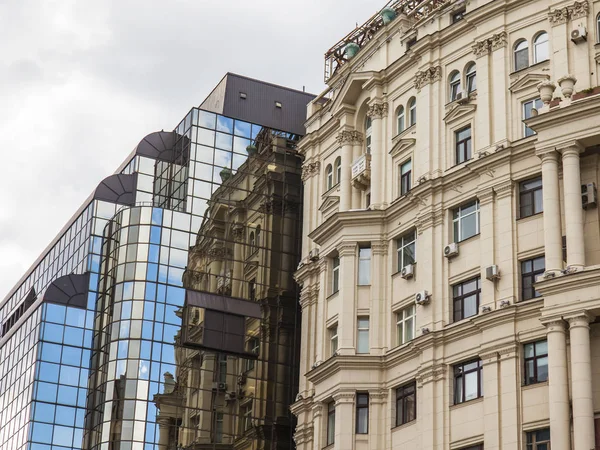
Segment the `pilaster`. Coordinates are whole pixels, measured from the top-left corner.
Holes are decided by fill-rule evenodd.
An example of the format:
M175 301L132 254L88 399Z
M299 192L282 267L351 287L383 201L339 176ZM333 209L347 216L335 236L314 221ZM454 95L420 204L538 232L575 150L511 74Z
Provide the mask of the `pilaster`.
M563 170L563 187L567 244L567 265L570 269L577 270L581 270L585 265L585 253L583 229L583 211L581 201L580 153L583 151L583 147L576 141L569 144L561 149Z
M543 217L544 229L545 257L546 271L554 272L562 270L562 237L559 192L558 165L558 153L553 150L542 152L539 156L542 162L543 201L544 209Z
M356 326L356 264L357 244L353 242L345 242L338 246L338 252L340 260L340 285L339 298L344 300L339 302L339 311L338 330L339 342L338 353L341 355L351 355L355 354L356 336L355 330Z
M335 445L336 449L352 449L355 435L354 430L355 419L354 417L355 391L339 391L333 395L336 410L335 421Z
M384 175L384 159L386 155L385 148L385 138L384 140L385 130L383 121L388 115L388 102L375 102L370 104L367 114L372 119L371 150L371 209L383 209L385 201L383 191Z

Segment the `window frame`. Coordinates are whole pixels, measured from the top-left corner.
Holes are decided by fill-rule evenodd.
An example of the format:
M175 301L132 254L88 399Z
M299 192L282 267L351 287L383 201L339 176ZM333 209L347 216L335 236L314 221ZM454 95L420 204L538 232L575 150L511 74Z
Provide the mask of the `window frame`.
M410 192L412 185L412 159L408 159L399 165L399 187L400 187L399 191L400 196L404 196ZM404 173L404 166L410 165L406 173Z
M481 304L481 276L477 276L453 285L452 286L452 302L453 322L457 322L479 315L479 308ZM476 312L468 316L465 316L465 300L473 296L475 294ZM466 285L471 283L475 281L475 289L467 292L464 291ZM460 305L460 309L456 308L458 303ZM461 311L459 315L457 315L457 311ZM457 294L457 289L461 291Z
M340 257L335 255L332 259L332 288L331 295L332 295L339 292L339 286L340 276L339 278L340 270Z
M513 45L513 63L515 72L528 68L530 66L529 61L529 42L525 39L520 39ZM525 54L527 58L524 66L520 67L518 61L518 54ZM525 47L519 48L522 44L525 44Z
M472 62L467 65L465 72L465 85L467 94L477 91L476 74L476 62Z
M336 402L332 401L327 404L327 421L326 444L327 446L335 444L335 417L336 413L335 409L335 403Z
M370 245L365 245L363 246L359 246L358 252L357 279L357 286L367 286L371 285L372 277L372 250ZM361 279L361 277L365 277L368 279Z
M334 184L333 166L329 163L326 168L326 191L327 191L333 188Z
M398 135L405 131L405 110L403 105L399 105L396 116L397 134Z
M416 264L417 260L416 259L416 231L417 230L413 229L405 233L396 239L398 272L402 270L406 266L409 264ZM404 250L411 246L413 246L413 254L412 261L410 262L405 261L405 255Z
M462 242L480 234L480 204L478 198L476 200L461 204L452 210L453 236L454 242ZM465 219L474 214L476 215L476 232L472 235L466 237L462 236L462 223ZM466 214L462 214L463 210L468 208L473 205L475 205L475 210Z
M546 31L542 31L537 34L533 40L533 63L536 64L546 61L550 59L549 48L549 35ZM538 52L540 48L545 45L546 58L542 59L538 56ZM545 35L545 41L538 41Z
M339 343L338 330L338 325L336 322L335 324L328 328L330 347L329 346L330 351L330 355L333 356L337 352Z
M473 155L472 154L472 128L470 124L455 131L454 130L455 150L455 165L459 165L471 160ZM469 132L468 137L459 140L459 135L468 130ZM460 160L462 156L464 159Z
M334 185L340 184L341 180L341 156L339 156L335 159L334 164Z
M543 105L542 99L538 97L522 102L522 122L534 116L531 113L528 117L527 111L528 111L527 105L531 104L531 112L534 108L538 111ZM523 139L538 134L534 130L530 128L523 122Z
M372 138L372 119L371 117L367 115L365 119L365 152L366 154L370 154L371 152Z
M454 405L465 403L483 397L483 363L480 358L475 359L453 365L453 384L454 390L453 395ZM466 400L466 383L465 385L466 375L473 373L477 373L477 393L476 397ZM477 367L465 371L464 368L477 362ZM461 384L461 390L457 389L459 379ZM457 398L459 393L461 394L461 398Z
M600 13L598 13L598 14L596 17L596 42L600 44Z
M242 418L242 434L251 429L252 428L253 412L253 404L252 400L245 404L241 405L240 410L241 408L240 414Z
M523 344L523 349L524 375L523 384L527 386L545 382L548 381L548 343L546 339L536 341ZM546 376L544 379L540 379L539 373L540 365L539 361L545 359L546 372ZM542 353L538 354L538 345L543 343L546 343L546 353ZM533 350L533 356L527 357L527 353L526 348L531 346ZM529 374L528 363L532 362L533 374Z
M408 108L409 114L408 112L409 120L409 127L416 125L417 117L416 112L417 114L416 107L416 99L417 98L413 97L409 100L408 104Z
M355 419L355 434L369 434L369 393L361 392L356 394ZM360 413L362 410L366 410L366 415L365 422L361 424L360 419L361 421ZM362 400L364 404L360 404Z
M370 316L357 316L357 322L356 352L358 354L370 354ZM362 346L360 345L361 341L361 335L366 342L362 342L365 344L366 348L365 350L359 350ZM361 320L364 326L364 321L366 321L366 329L363 325L361 328Z
M395 422L396 427L412 422L416 421L417 417L417 392L415 380L395 388L396 400L395 409L396 413ZM408 402L412 396L412 403ZM402 414L398 413L402 410Z
M257 337L253 336L248 339L247 344L247 348L249 353L254 354L258 356L260 351L260 341ZM255 368L255 359L251 358L245 359L245 364L244 371L249 372Z
M549 427L540 429L528 431L526 433L526 450L537 450L539 444L545 444L547 449L551 447L551 440L550 431ZM545 440L537 441L537 432L548 432L548 438ZM534 442L529 442L532 441Z
M542 275L545 271L545 255L542 255L520 261L521 281L521 297L520 301L526 301L541 298L541 294L534 289L533 285L535 284L537 276ZM535 265L536 261L539 262L539 260L543 260L544 264L544 268L535 270ZM531 264L531 270L526 272L525 273L524 264ZM525 285L525 280L526 278L530 279L530 287L526 288ZM534 292L530 293L533 296L526 295L526 289L530 289Z
M459 71L455 70L450 75L449 80L449 84L450 102L455 102L458 98L458 93L462 93L461 84L461 76Z
M532 178L519 182L519 219L533 216L538 214L543 213L543 198L542 196L541 209L536 203L536 193L541 191L543 196L543 186L541 174L540 176ZM523 213L523 198L529 198L531 202L531 213ZM530 183L538 181L539 179L539 185L531 188L526 188L524 187L526 183Z
M397 346L401 346L409 342L415 338L416 310L415 304L413 303L399 310L395 313L396 319L396 340ZM412 323L411 330L411 336L405 340L406 332L406 325L409 321ZM409 311L412 314L408 314Z

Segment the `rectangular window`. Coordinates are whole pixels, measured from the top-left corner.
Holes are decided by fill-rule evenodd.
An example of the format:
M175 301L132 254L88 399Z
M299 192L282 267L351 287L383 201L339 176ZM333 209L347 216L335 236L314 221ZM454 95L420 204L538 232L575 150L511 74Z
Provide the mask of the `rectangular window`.
M371 281L371 247L360 247L359 250L358 273L358 285L370 285Z
M454 322L458 321L477 315L479 311L481 287L480 277L478 277L453 286L453 300Z
M327 438L326 445L330 445L334 444L335 440L335 403L331 401L328 405L327 426Z
M527 443L526 450L550 450L550 429L548 428L532 431L526 433L526 439Z
M369 344L369 317L358 317L357 324L357 353L362 354L369 353L370 349Z
M402 345L415 338L415 316L416 310L414 304L396 313L397 323L397 345Z
M540 98L536 98L538 99L531 100L523 103L523 120L529 119L529 118L533 117L533 109L539 110L543 105L543 103ZM524 124L524 137L528 137L536 134L532 129L528 127Z
M252 402L240 407L242 419L242 432L244 432L248 430L252 427Z
M545 260L544 256L539 257L524 261L521 262L521 298L523 301L535 298L540 297L540 293L535 290L534 285L537 277L545 272Z
M533 179L524 181L519 184L519 212L520 210L519 218L524 218L543 212L543 203L542 180L541 176Z
M406 161L408 162L403 163L400 167L400 197L406 194L410 191L411 187L411 182L412 164L411 160Z
M480 233L479 224L479 200L474 201L463 205L453 210L453 233L455 242L460 242Z
M218 357L218 382L222 383L226 383L227 379L227 355L219 352Z
M338 292L339 290L339 277L340 265L340 261L339 257L334 257L332 261L332 294Z
M356 393L356 434L368 434L369 408L369 395L366 393Z
M548 348L547 341L545 340L526 344L524 345L525 385L528 385L543 382L548 380Z
M416 383L412 382L412 383L402 386L396 389L396 427L410 422L416 420Z
M472 154L471 145L471 127L469 126L467 127L455 132L455 142L456 160L456 164L460 164L471 159Z
M249 300L251 301L255 301L256 299L256 290L255 281L254 279L250 281L249 282Z
M255 355L259 355L260 343L258 338L253 337L248 340L247 345L247 351ZM245 370L248 371L253 370L255 366L255 360L251 358L245 359Z
M483 395L482 360L476 360L454 366L454 404L458 404L484 396Z
M332 357L336 352L338 348L338 328L337 324L329 328L330 349L330 353Z
M416 262L416 234L414 230L397 239L397 251L398 271L401 271L403 267Z

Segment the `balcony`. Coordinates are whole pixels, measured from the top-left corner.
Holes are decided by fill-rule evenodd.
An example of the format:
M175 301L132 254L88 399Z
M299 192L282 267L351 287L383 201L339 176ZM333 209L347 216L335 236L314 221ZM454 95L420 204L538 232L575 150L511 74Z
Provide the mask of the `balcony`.
M364 154L355 160L352 164L352 185L357 189L362 190L366 190L370 187L371 173L371 154Z

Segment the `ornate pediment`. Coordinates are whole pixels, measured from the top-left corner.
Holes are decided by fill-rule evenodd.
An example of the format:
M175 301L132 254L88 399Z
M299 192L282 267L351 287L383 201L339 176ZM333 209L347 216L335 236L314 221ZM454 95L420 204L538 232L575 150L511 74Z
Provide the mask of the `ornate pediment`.
M369 71L369 72L352 73L348 79L344 83L334 101L332 110L334 111L338 108L340 104L350 105L354 106L356 103L363 90L363 85L372 78L377 75L376 72Z
M410 149L414 148L416 143L416 139L412 138L404 138L398 140L393 146L389 153L392 158L401 155Z
M329 210L339 204L339 196L328 196L322 203L320 207L319 206L319 211L324 212Z
M509 86L509 90L514 93L533 88L537 88L537 85L541 82L547 81L551 78L549 75L534 73L528 73L523 76L515 81Z
M447 123L455 122L464 118L471 115L476 109L476 105L473 103L456 103L444 117L444 121Z

